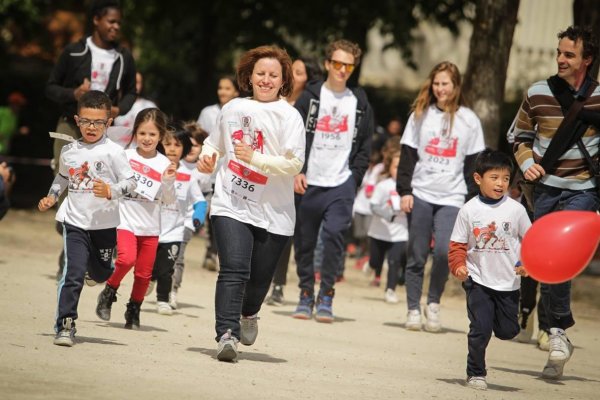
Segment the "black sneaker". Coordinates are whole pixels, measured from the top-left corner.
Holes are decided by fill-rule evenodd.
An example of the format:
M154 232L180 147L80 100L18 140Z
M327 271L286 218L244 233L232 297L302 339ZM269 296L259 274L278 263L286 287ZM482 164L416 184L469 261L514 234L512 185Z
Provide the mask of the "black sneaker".
M64 318L62 322L62 326L56 335L54 340L54 344L60 346L72 347L75 342L74 338L76 331L75 324L72 318Z
M100 293L97 299L96 315L101 319L105 321L109 321L111 316L112 303L117 301L117 290L111 287L107 284L104 289Z
M266 303L267 305L278 306L282 306L284 301L283 290L283 286L281 285L274 285L270 296L267 298Z
M140 329L140 315L141 303L132 302L131 298L128 304L127 303L127 308L125 314L124 314L126 322L124 327L127 329Z

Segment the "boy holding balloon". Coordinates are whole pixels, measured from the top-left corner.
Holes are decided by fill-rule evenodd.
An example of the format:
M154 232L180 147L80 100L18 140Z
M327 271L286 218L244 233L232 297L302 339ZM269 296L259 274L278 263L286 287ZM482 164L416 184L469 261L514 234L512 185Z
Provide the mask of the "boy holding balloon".
M520 242L531 223L524 206L507 195L513 170L513 165L508 155L497 151L486 150L477 157L475 168L474 179L479 187L479 195L467 202L459 211L451 237L449 249L449 266L452 274L462 281L462 285L466 293L468 315L470 322L468 337L467 377L466 385L472 389L487 390L486 375L485 354L492 332L501 340L513 339L519 332L518 316L520 277L528 275L519 262Z

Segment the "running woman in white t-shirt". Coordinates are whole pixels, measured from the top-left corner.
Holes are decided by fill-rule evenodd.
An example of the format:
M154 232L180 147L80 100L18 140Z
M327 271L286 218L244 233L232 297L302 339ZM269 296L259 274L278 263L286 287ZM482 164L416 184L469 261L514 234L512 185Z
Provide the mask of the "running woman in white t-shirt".
M79 98L77 114L74 118L82 134L82 138L63 147L60 155L59 169L47 196L40 200L38 207L41 211L46 211L54 205L63 191L68 188L68 194L63 204L64 211L60 221L63 225L65 264L58 286L58 303L55 329L57 333L53 344L73 347L78 304L86 272L91 280L102 282L109 278L112 272L112 255L116 240L116 227L119 222L118 204L117 199L132 191L136 186L134 175L128 163L124 150L105 136L106 128L113 121L110 117L110 98L100 91L90 91Z
M167 118L163 112L155 108L148 108L137 114L133 129L138 147L125 151L137 182L137 188L133 193L122 198L119 204L120 223L117 228L117 258L114 272L107 282L105 289L99 294L96 309L97 316L103 320L110 320L112 303L116 301L116 293L124 276L134 267L134 281L125 316L125 328L131 329L140 327L139 313L152 273L160 231L160 203L170 204L175 201L174 183L176 175L176 166L166 157L156 150L167 129Z
M513 164L507 155L497 151L486 150L476 159L474 178L479 187L479 195L471 199L460 210L451 237L449 255L449 267L453 274L461 281L466 294L468 316L470 321L468 339L467 378L466 383L467 387L483 390L487 389L485 353L493 332L498 339L507 340L514 338L519 332L518 316L520 275L528 276L520 261L520 243L531 223L524 206L506 195L508 190L513 170Z
M238 82L242 90L252 92L252 97L233 99L222 108L217 129L205 141L198 164L200 172L212 173L219 157L224 160L217 172L215 190L210 209L211 220L217 241L220 266L215 298L217 358L222 361L233 361L237 356L237 342L252 346L258 334L257 314L268 291L278 259L294 231L295 213L293 194L294 177L301 169L304 161L305 133L301 115L281 97L289 94L293 83L290 58L285 51L273 46L262 46L246 52L241 58L237 70Z
M433 68L412 106L412 111L401 140L402 154L397 177L397 190L401 197L401 210L408 214L409 230L408 257L406 272L406 288L408 308L406 328L410 330L421 330L421 299L425 264L434 238L433 261L425 310L426 321L425 330L432 332L441 331L440 312L440 301L449 274L447 253L450 234L459 209L464 203L467 196L476 191L472 178L473 165L477 154L485 149L481 124L474 112L465 107L461 89L461 76L457 67L449 62L442 62Z

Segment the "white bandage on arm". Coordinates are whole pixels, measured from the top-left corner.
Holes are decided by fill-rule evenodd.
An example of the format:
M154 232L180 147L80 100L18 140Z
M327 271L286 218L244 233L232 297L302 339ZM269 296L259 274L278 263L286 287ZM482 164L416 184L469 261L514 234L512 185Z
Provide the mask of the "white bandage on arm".
M281 156L282 155L275 156L259 153L255 151L250 162L250 164L257 167L262 171L271 175L297 175L301 170L304 162L298 158L289 150L285 155Z

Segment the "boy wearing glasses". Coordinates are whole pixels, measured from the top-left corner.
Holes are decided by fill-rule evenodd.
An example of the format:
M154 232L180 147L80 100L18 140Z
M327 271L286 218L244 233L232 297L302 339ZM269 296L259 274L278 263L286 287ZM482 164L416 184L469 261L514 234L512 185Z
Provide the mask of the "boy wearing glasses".
M80 130L82 138L63 147L60 155L58 171L47 196L41 199L38 205L39 211L46 211L54 205L63 191L69 189L61 218L64 226L65 269L58 286L58 305L54 344L62 346L73 346L78 303L86 273L96 282L106 281L112 273L112 253L116 243L116 227L119 223L118 203L114 200L134 190L137 185L125 153L121 147L106 137L106 129L112 122L110 115L111 101L107 95L99 91L90 91L81 96L78 103L78 114L73 117Z
M333 322L332 304L337 270L344 261L344 233L350 226L355 195L368 166L372 136L374 129L373 114L365 92L360 88L347 88L347 81L360 61L361 49L354 43L339 39L328 46L324 65L327 72L327 80L309 84L295 104L304 120L306 129L306 160L302 171L295 179L295 191L297 195L297 222L294 240L297 270L299 277L300 299L293 318L310 319L316 306L315 319L319 322ZM314 290L315 279L313 257L320 225L323 225L321 236L324 245L320 289L315 301Z

